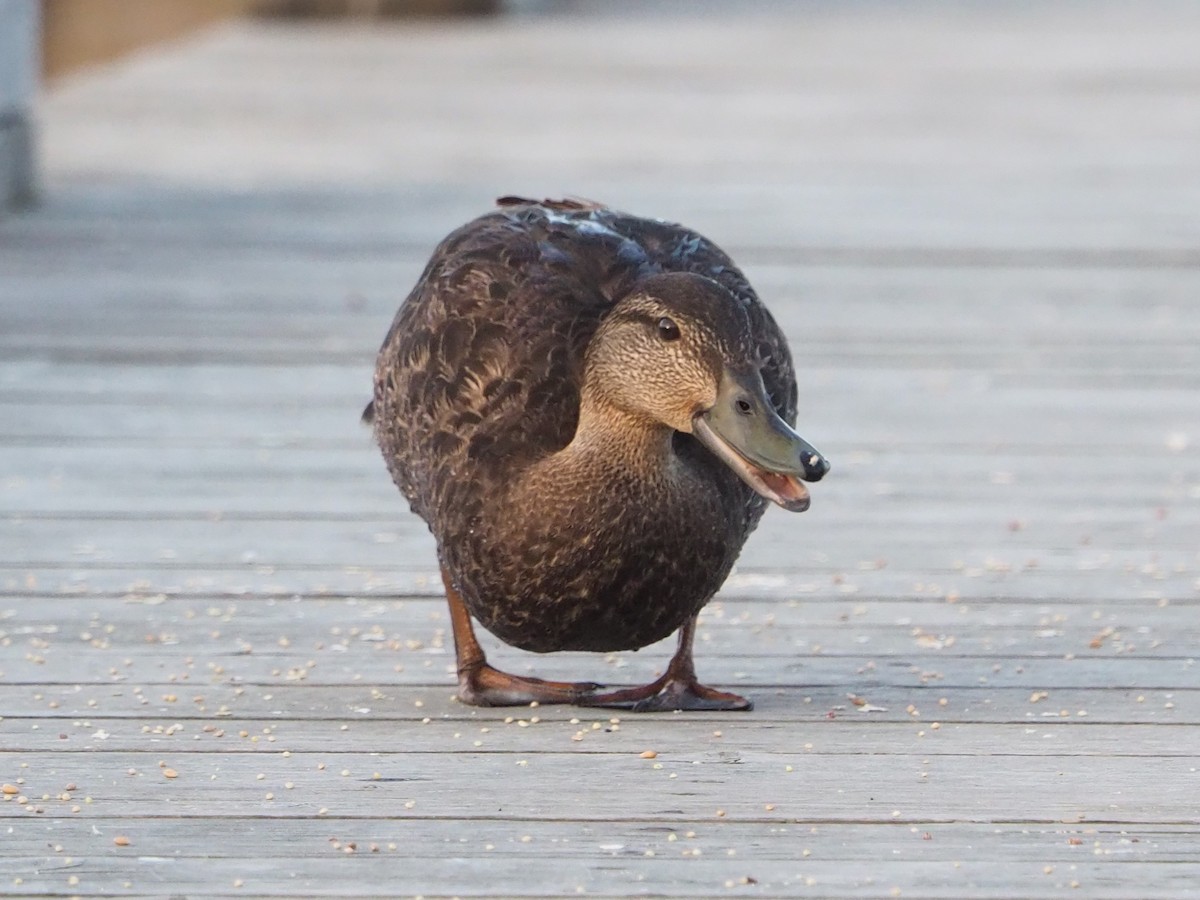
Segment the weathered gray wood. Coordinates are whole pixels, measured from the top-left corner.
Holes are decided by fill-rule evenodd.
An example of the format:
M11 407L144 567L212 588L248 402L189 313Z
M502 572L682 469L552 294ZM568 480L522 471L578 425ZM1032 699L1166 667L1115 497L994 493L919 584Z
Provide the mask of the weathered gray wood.
M976 567L993 556L992 573L1030 574L1066 569L1082 573L1099 567L1120 571L1122 566L1184 581L1197 573L1192 538L1197 517L1190 498L1167 484L1155 498L1137 494L1136 485L1106 498L1081 497L1060 482L1041 481L1048 506L1025 505L1005 491L984 462L970 475L950 476L951 484L909 486L901 477L864 477L815 489L812 512L792 518L773 512L747 544L746 566L783 569L802 563L817 565L837 557L836 565L881 572L916 558L921 565ZM36 567L56 558L70 565L148 565L203 559L278 566L355 564L384 566L432 564L427 527L411 516L385 476L359 469L356 490L339 491L356 476L326 463L306 466L299 460L291 473L214 473L213 495L194 497L185 509L163 509L176 491L203 490L204 452L196 451L196 470L180 474L181 486L166 475L160 496L145 496L158 483L151 474L122 511L52 508L43 512L18 506L6 518L4 565ZM248 510L244 498L249 486L280 494L285 502L265 502L259 510ZM125 521L157 523L158 532L123 534L107 526ZM321 556L305 555L295 547L322 532L330 538ZM954 517L954 484L972 508L970 514ZM49 470L45 479L48 496L70 490ZM347 514L337 500L364 498L361 513ZM839 537L859 539L848 561L839 551ZM946 538L967 524L976 532L951 546ZM834 554L805 540L817 533L826 538ZM1039 552L1049 538L1062 547L1054 553ZM242 486L238 503L224 508L236 485ZM114 450L96 450L97 457L121 455ZM304 456L303 451L282 451L279 457ZM121 483L137 483L134 473L125 473ZM10 492L19 496L24 485L14 482ZM999 481L1010 477L1006 470L996 470ZM77 469L81 486L87 474ZM791 557L775 555L786 547Z
M960 650L955 639L986 640L991 634L999 643L1020 634L1022 648L1036 646L1035 641L1076 640L1103 632L1102 642L1151 644L1177 638L1185 648L1200 625L1195 604L1160 604L1152 600L1118 602L1099 599L1092 603L1046 602L1014 597L992 602L935 602L922 598L897 598L885 605L875 598L793 597L777 600L730 592L711 603L701 614L701 631L719 633L721 640L739 640L739 634L748 632L763 642L791 640L804 629L840 630L854 636L888 633L892 644L900 644L905 636L930 647L924 636L940 633L946 646L931 649ZM37 604L6 610L0 622L0 636L19 639L37 637L56 647L71 647L101 635L111 648L143 642L145 634L166 628L181 641L207 640L213 629L242 633L254 644L271 641L298 628L338 638L338 643L376 643L421 631L429 638L449 624L439 586L430 583L424 597L411 591L402 597L295 596L273 600L258 597L201 599L142 594L92 598L83 603L69 596L44 598Z
M1005 558L981 557L969 561L912 559L910 568L892 562L883 570L858 570L875 563L848 553L838 560L803 560L799 569L745 565L732 574L720 596L729 603L741 598L771 598L782 602L837 596L848 602L890 603L921 599L940 604L954 591L961 602L985 604L1019 601L1109 606L1157 607L1163 603L1195 606L1195 589L1185 564L1184 574L1164 577L1167 570L1144 560L1113 561L1099 554L1050 571L1045 568L1021 569L1023 556L1007 558L1019 574L989 570L989 559L1002 564ZM70 559L0 567L0 597L45 600L57 597L128 596L132 601L154 602L161 596L181 596L199 601L240 599L256 596L278 599L300 596L335 598L429 594L439 582L432 547L416 561L396 563L281 564L260 559L246 562L243 545L222 560L176 562L157 544L147 561L108 562L96 559L88 544L70 542ZM119 524L123 528L159 521L133 518ZM272 518L254 523L259 531L276 527ZM75 540L86 541L89 536L81 531Z
M711 653L707 642L697 653L698 665L708 680L763 693L767 689L782 689L794 705L810 687L835 687L843 698L846 692L868 693L874 686L893 679L915 691L926 684L951 687L987 684L1037 691L1053 688L1109 687L1167 691L1195 687L1200 677L1194 656L1140 657L1109 652L1093 657L1041 657L1024 653L966 656L932 652L915 646L909 651L830 653L797 650L761 651L741 659L721 654L721 642L716 638ZM249 655L235 633L193 648L199 655L194 659L185 647L163 649L150 642L145 650L111 653L84 647L62 652L25 651L18 659L14 652L4 667L5 678L16 684L110 684L118 680L146 680L153 684L172 674L184 684L193 677L206 683L229 680L267 686L296 678L323 685L378 684L386 685L445 684L448 695L453 689L453 658L446 646L412 655L379 648L321 652L317 637L304 654L293 656L264 647ZM647 681L660 674L674 647L669 640L642 650L639 655L530 657L488 641L494 663L522 673L623 684ZM317 665L306 665L318 656Z
M1195 57L1200 21L1195 5L1159 0L1133 5L908 4L862 11L834 3L697 8L676 18L647 3L459 25L362 30L241 25L58 85L44 100L49 196L36 214L0 222L0 781L19 790L0 803L0 896L554 896L1052 898L1183 900L1200 884L1200 503L1199 124ZM583 195L690 224L721 242L746 269L792 339L804 386L802 429L836 463L805 516L770 513L699 630L700 675L754 696L751 715L646 716L567 708L472 709L456 702L448 623L428 531L406 511L358 420L378 342L436 240L507 192ZM492 660L513 671L632 684L662 671L671 641L634 654L529 656L483 638Z
M5 749L15 754L49 752L61 756L122 752L170 753L178 761L212 755L342 752L352 731L355 746L371 753L538 754L547 751L634 756L653 748L664 763L699 751L786 757L784 772L794 752L851 758L863 755L941 757L1052 757L1071 765L1102 765L1107 757L1138 758L1148 761L1174 757L1196 760L1196 749L1186 744L1187 726L1197 725L1195 692L1170 691L1174 708L1191 705L1192 713L1164 711L1163 691L1150 693L1138 704L1132 692L1109 692L1120 697L1115 702L1100 691L1055 691L1039 705L1013 690L966 700L971 706L939 707L933 698L872 689L870 707L859 708L827 688L813 693L813 703L789 710L768 703L751 729L714 716L689 716L673 724L664 737L662 717L621 715L602 710L510 710L479 713L447 707L446 692L417 692L426 697L423 707L397 704L398 692L334 707L304 710L305 697L331 693L317 688L292 698L292 704L312 717L293 718L245 716L241 699L231 697L225 714L214 720L211 691L202 692L206 703L170 709L161 719L148 719L147 709L161 712L166 704L127 705L126 715L109 716L110 703L87 708L79 718L5 718ZM925 716L917 718L905 711L906 699L925 707ZM1101 702L1089 708L1059 708L1071 700ZM884 711L865 712L891 700L900 702ZM802 742L796 747L780 741L785 733ZM1106 708L1116 723L1102 722ZM343 730L351 712L357 717ZM1130 721L1142 712L1142 722Z
M1101 763L1049 755L926 755L923 748L853 755L854 780L837 777L849 764L843 755L806 754L801 744L769 754L723 745L724 738L649 762L638 753L599 754L557 749L555 743L569 744L573 725L547 727L560 738L529 753L489 753L474 747L455 753L404 748L404 727L393 737L400 750L373 749L278 753L269 755L171 752L169 747L148 747L141 752L105 751L101 766L91 754L43 752L0 753L5 766L24 761L30 770L19 787L44 811L67 815L78 798L60 799L66 783L94 799L76 815L188 817L197 813L270 816L315 815L321 807L343 817L402 816L471 819L615 819L679 822L698 818L769 821L1029 822L1035 824L1084 821L1200 825L1193 787L1200 778L1200 756L1159 757L1151 766L1142 757L1104 756ZM1009 791L985 791L977 780L982 765L1009 767ZM579 786L581 769L597 784L621 784L621 791L591 791ZM0 805L5 816L35 815L13 800Z
M109 733L107 740L133 740L127 720L151 721L156 734L176 723L186 723L175 743L193 740L195 732L236 731L288 722L291 746L325 748L347 722L369 742L378 734L386 747L386 735L396 722L423 721L490 726L537 716L544 722L608 722L609 712L553 707L537 710L471 708L452 701L453 680L431 666L420 679L327 685L284 675L263 683L202 680L181 683L177 672L163 670L132 682L128 676L95 683L8 683L0 686L0 703L8 716L4 731L10 748L83 749L109 747L93 734L100 728ZM1200 691L1176 686L1094 687L1063 686L1047 679L1038 690L993 676L986 683L960 684L907 669L884 667L869 680L849 675L830 684L805 684L795 687L752 686L758 703L753 723L733 722L739 741L774 741L781 723L796 723L819 734L837 734L831 723L851 726L853 736L886 722L911 724L913 735L933 722L1041 726L1149 724L1196 725L1200 719ZM700 713L675 720L669 733L684 742L697 733L705 739L729 717ZM661 717L619 716L623 733L655 735L661 727ZM1168 731L1164 739L1184 753L1187 731ZM1138 754L1142 746L1131 741L1125 752ZM758 723L766 724L769 734L755 735ZM71 743L65 746L56 743L65 730ZM272 749L265 741L249 749Z
M423 819L376 820L330 816L275 818L259 824L249 816L233 819L160 819L133 834L129 849L119 850L110 845L113 834L129 834L133 821L116 817L58 818L30 817L9 820L10 834L0 846L0 857L60 853L76 858L90 854L107 858L180 857L190 841L213 859L245 859L247 837L253 834L253 844L277 858L289 859L315 852L334 867L339 859L372 853L371 844L391 858L460 856L529 858L552 850L557 856L583 858L603 853L617 860L646 853L679 856L684 849L699 849L701 857L739 858L792 860L805 848L818 858L859 864L874 842L885 842L905 860L963 861L977 858L979 846L1002 847L1014 861L1070 865L1098 855L1111 864L1148 862L1151 857L1167 861L1187 861L1198 832L1194 827L1163 825L1126 830L1110 824L1057 824L1045 827L963 823L948 827L916 828L904 822L889 826L829 822L818 826L735 821L699 821L686 828L615 821L573 822L516 821L508 828L493 819L484 829L466 834L458 822ZM355 854L346 854L344 846L354 841Z
M702 848L667 849L644 858L657 842L638 843L643 859L632 853L613 859L611 851L599 850L591 860L558 859L544 877L531 878L531 870L540 869L543 858L531 852L529 858L451 856L447 858L397 859L372 854L347 860L343 851L327 851L327 858L262 859L257 857L222 860L217 867L210 860L146 858L132 864L115 858L63 865L52 856L14 888L22 895L77 895L93 886L118 885L125 896L162 896L164 881L180 892L201 892L207 897L261 898L286 896L391 897L483 896L565 898L581 895L617 898L642 895L689 898L726 897L765 885L776 896L856 898L905 895L954 900L966 896L1003 900L1019 890L1021 897L1075 898L1085 885L1096 900L1122 900L1129 895L1124 885L1143 879L1147 864L1088 860L1054 865L1032 860L1021 864L1003 864L966 855L968 860L885 860L865 875L863 865L843 860L757 861L697 858L691 854ZM1138 889L1137 897L1147 900L1175 900L1188 895L1200 874L1200 868L1188 861L1161 866L1162 876ZM504 832L490 832L497 841L521 839ZM259 829L252 829L245 836L254 841Z
M1151 660L1172 661L1197 670L1190 686L1200 687L1200 626L1195 605L1159 607L1156 602L1111 607L899 602L887 605L795 601L778 603L745 600L713 603L702 613L697 638L701 651L743 662L756 677L770 682L774 668L787 668L789 659L805 658L812 667L821 658L946 661L1031 659L1079 663L1118 656L1145 667L1142 677L1154 670ZM272 663L303 667L312 659L347 664L376 657L398 662L445 653L448 618L442 599L285 599L279 602L216 601L206 605L187 600L154 597L145 602L93 598L82 606L73 599L44 602L35 608L7 611L0 625L0 638L26 648L35 665L65 654L74 661L54 667L81 665L94 670L115 654L145 656L153 645L181 646L208 658L264 653ZM591 669L609 654L577 654L570 658ZM7 670L11 677L27 669L16 662Z

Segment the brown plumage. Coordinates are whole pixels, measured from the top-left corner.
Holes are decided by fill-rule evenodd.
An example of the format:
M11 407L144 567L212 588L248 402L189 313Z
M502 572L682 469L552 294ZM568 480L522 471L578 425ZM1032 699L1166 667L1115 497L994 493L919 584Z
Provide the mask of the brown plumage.
M474 703L575 702L648 708L746 708L746 700L699 686L691 672L691 631L695 616L721 585L766 506L765 495L794 510L807 507L807 494L796 479L818 480L829 466L779 421L795 422L797 390L786 340L741 273L716 245L678 225L630 216L584 201L535 202L505 197L498 210L466 224L442 241L393 323L378 356L372 412L376 436L394 481L435 536L454 620L462 699ZM647 645L683 627L680 650L666 682L635 691L601 692L597 685L552 683L503 675L487 666L471 632L466 610L504 641L530 651L631 649Z

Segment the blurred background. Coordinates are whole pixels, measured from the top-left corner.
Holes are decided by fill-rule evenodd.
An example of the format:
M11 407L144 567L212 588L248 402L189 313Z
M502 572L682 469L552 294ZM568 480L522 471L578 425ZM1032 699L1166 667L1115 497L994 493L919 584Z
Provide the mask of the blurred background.
M42 23L41 48L41 70L49 80L88 65L109 61L142 47L179 38L215 23L241 17L280 17L375 20L415 17L442 17L496 13L502 10L501 0L30 0L39 6Z

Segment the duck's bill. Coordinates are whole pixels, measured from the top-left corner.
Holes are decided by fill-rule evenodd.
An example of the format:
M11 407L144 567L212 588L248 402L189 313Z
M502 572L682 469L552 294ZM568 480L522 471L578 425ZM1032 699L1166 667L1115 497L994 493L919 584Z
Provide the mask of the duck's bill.
M722 380L715 406L693 418L693 434L757 493L787 510L797 512L805 510L810 506L810 495L803 482L818 482L830 469L828 461L784 422L773 408L758 373L740 376L727 373Z

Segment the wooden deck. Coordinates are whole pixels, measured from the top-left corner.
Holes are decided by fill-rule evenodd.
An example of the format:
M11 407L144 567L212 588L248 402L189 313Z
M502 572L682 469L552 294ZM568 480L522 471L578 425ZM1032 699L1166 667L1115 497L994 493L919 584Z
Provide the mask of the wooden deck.
M1194 4L1133 4L811 4L561 13L381 29L243 24L59 84L41 107L48 190L41 210L0 223L0 716L0 893L15 896L458 897L1200 898L1200 69L1200 13ZM697 655L702 676L754 696L753 714L616 716L566 708L474 710L453 702L452 658L429 538L404 507L359 422L375 347L437 238L503 193L576 194L693 225L740 260L789 333L803 377L802 429L835 463L804 516L771 512L703 624ZM489 642L495 660L518 671L633 684L666 663L668 644L633 654L530 657Z

